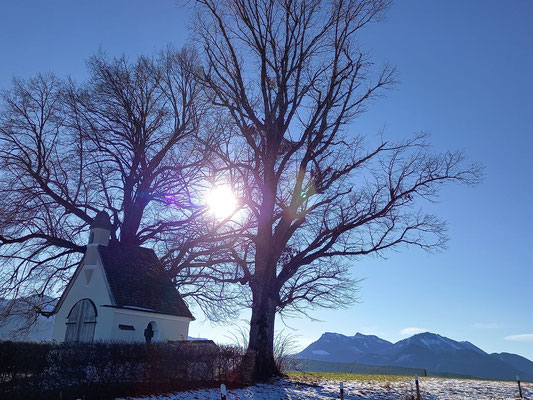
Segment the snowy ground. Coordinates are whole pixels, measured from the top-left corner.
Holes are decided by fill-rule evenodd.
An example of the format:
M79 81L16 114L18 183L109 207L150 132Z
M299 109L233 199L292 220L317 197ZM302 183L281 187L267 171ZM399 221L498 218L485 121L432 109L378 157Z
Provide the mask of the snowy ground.
M470 380L428 378L421 378L420 383L421 393L424 400L440 399L444 400L473 399L509 399L518 398L518 388L516 382L478 381ZM300 383L285 379L271 384L258 385L243 389L229 390L227 400L237 399L270 400L330 400L339 398L339 383L332 381L321 381L312 385ZM397 400L410 399L411 395L415 394L414 381L395 381L387 382L365 381L353 381L344 383L345 391L345 400ZM220 400L220 390L211 389L184 392L171 395L149 397L150 400ZM522 384L522 390L524 398L533 399L533 384Z

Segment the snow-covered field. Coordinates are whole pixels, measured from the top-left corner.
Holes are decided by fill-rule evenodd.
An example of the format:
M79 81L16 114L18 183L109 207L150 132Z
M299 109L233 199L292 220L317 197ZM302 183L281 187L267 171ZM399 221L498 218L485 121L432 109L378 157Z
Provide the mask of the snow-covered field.
M518 388L516 382L503 382L430 378L420 378L421 395L424 400L435 399L449 400L468 399L509 399L518 398ZM339 398L339 382L329 381L321 381L312 385L300 383L285 379L271 384L257 385L243 389L228 390L227 400L239 399L268 400L330 400ZM414 381L394 381L388 382L366 381L353 381L344 383L345 391L345 400L408 400L415 393ZM170 395L149 397L150 400L220 400L220 390L210 389L184 392ZM533 399L533 384L522 384L522 390L524 398Z

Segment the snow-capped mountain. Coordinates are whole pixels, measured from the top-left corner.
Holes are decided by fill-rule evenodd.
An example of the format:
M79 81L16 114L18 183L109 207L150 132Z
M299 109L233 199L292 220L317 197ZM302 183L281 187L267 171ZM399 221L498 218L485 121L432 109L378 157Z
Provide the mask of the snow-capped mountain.
M468 341L458 341L436 334L427 332L418 334L393 344L374 335L365 335L358 333L353 336L347 336L335 333L325 333L317 340L295 356L299 358L322 361L357 363L373 365L421 368L436 372L442 372L470 375L482 378L499 379L514 379L516 375L520 375L523 379L533 380L533 362L521 356L506 353L496 354L489 354Z
M415 345L423 347L439 353L440 353L464 349L469 349L484 353L483 351L475 346L468 342L458 342L440 335L427 332L425 333L421 333L400 341L394 345L396 352L410 345Z
M299 357L308 359L328 361L333 360L337 362L356 362L370 364L380 365L381 358L380 353L385 351L393 346L393 344L376 336L370 335L365 335L358 333L351 337L336 333L326 332L321 336L319 340L311 344L303 351L299 353Z

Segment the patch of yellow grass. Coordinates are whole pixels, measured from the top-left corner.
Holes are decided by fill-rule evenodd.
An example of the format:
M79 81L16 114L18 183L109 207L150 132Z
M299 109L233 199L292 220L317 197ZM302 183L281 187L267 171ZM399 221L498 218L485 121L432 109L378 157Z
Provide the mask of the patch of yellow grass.
M319 381L329 380L330 381L352 381L356 380L363 381L386 382L390 382L407 381L414 378L410 376L383 375L361 374L339 373L315 372L288 372L287 374L291 380L308 383L315 383Z

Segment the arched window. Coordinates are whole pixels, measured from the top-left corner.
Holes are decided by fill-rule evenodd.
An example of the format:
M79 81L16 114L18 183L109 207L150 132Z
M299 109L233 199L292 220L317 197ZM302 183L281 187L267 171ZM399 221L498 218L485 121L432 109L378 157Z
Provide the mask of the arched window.
M96 322L96 308L93 302L88 299L83 299L76 303L72 308L68 316L66 333L65 336L65 342L92 342L94 337L94 333Z

